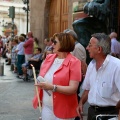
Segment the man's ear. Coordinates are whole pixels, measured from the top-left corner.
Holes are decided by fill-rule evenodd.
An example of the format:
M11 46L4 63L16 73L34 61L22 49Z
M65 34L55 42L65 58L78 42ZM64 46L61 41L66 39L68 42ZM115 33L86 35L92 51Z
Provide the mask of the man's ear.
M99 49L98 51L100 54L103 50L101 46L99 46L98 49Z

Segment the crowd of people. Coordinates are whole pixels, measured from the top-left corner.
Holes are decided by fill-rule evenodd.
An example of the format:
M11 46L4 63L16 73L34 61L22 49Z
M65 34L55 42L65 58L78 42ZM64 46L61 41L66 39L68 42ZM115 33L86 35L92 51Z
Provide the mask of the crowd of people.
M52 50L51 45L53 40L52 39L51 37L50 39L46 38L44 41L46 47L42 52L42 48L39 47L39 40L35 37L34 37L32 32L28 32L27 35L23 34L19 35L21 36L16 36L13 38L9 36L3 36L3 38L0 34L0 57L3 57L5 59L6 65L10 65L12 71L17 74L16 78L17 77L26 81L30 80L30 79L33 75L32 69L30 64L33 64L35 68L35 69L39 70L42 62L45 58L47 54L52 53ZM46 40L47 39L48 39L46 43Z
M88 45L85 49L80 42L79 44L77 35L72 29L67 29L62 32L53 34L53 37L47 38L44 39L45 48L43 52L39 45L37 38L34 38L32 32L28 32L27 37L23 34L17 37L10 41L3 42L2 36L0 40L1 54L4 58L5 52L7 58L8 64L14 64L14 72L18 72L18 77L24 79L22 80L27 80L27 75L31 76L32 74L30 63L35 65L39 71L37 84L34 85L39 88L39 97L35 95L33 101L33 107L36 108L41 105L39 102L39 98L42 103L42 112L41 114L42 120L83 120L83 108L87 100L89 104L88 113L88 120L96 120L96 116L100 114L108 115L116 114L117 116L120 108L120 79L119 75L120 71L120 44L117 38L117 32L112 32L109 36L104 33L96 33L92 35ZM87 66L86 62L87 57L86 54L86 50L88 51L89 55L92 60ZM84 91L81 97L80 94L79 96L81 84ZM40 62L40 66L38 67L38 62ZM9 46L13 46L10 49ZM106 118L102 119L106 120Z

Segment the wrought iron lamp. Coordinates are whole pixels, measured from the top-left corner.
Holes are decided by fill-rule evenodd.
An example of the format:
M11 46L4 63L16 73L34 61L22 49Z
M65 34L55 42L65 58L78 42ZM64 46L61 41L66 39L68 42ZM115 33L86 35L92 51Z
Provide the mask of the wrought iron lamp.
M24 4L27 4L27 7L23 7L23 11L24 9L27 14L27 28L26 33L28 33L28 22L29 10L30 12L29 7L29 0L22 0Z

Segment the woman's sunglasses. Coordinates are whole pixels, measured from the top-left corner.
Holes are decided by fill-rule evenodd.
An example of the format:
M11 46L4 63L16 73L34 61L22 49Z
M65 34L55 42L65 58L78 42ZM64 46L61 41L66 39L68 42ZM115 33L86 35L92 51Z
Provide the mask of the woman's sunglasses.
M54 45L58 44L57 43L57 41L55 40L53 40Z

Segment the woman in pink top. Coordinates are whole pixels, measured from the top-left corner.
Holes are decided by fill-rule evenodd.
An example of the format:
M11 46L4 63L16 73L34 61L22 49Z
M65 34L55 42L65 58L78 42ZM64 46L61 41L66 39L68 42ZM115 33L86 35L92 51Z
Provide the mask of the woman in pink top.
M40 78L39 81L37 85L40 89L40 96L42 103L42 115L41 113L42 120L74 120L74 119L77 115L76 108L78 104L77 97L77 92L76 92L80 81L81 79L81 64L80 60L79 60L70 53L70 52L74 50L74 45L75 45L73 37L70 34L66 33L60 33L54 35L53 47L53 51L55 54L48 54L42 65L40 71L39 78L43 77L45 81L46 82L42 82ZM36 109L38 105L38 101L36 96L35 95L33 102L34 109L35 107ZM45 90L50 91L48 92L52 95L50 97Z

